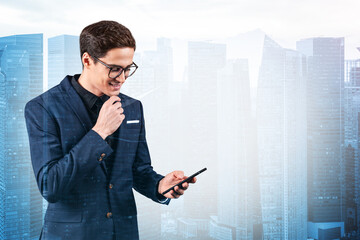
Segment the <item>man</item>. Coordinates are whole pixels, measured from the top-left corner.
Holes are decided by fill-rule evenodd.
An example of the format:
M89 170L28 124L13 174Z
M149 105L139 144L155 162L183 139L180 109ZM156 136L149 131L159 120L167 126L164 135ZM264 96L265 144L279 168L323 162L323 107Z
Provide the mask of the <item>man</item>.
M169 204L170 198L178 198L188 187L188 183L183 184L163 196L162 192L186 178L182 171L175 171L163 176L156 173L152 168L145 136L144 116L141 102L120 93L120 88L138 67L133 61L136 44L131 32L125 26L113 21L102 21L85 27L80 36L80 47L83 70L81 75L67 76L58 85L28 102L25 108L25 115L30 144L32 164L38 186L43 197L49 202L40 239L127 239L125 240L138 239L136 208L132 188L158 203ZM195 178L191 182L197 182Z

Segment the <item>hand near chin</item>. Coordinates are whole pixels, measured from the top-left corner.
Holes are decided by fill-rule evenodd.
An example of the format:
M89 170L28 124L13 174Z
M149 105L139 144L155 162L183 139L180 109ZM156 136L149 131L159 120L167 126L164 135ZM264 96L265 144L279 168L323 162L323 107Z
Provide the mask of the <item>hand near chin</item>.
M121 99L117 96L111 96L103 105L99 113L99 115L96 123L93 129L96 132L104 139L108 136L115 132L120 126L125 117L123 113L124 111L121 104Z

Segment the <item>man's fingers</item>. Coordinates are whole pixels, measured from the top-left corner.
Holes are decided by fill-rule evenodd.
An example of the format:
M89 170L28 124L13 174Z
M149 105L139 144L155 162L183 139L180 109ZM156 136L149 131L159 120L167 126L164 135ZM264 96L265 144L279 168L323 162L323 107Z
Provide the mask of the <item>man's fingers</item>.
M186 182L182 183L179 187L181 189L186 190L188 188L189 184Z
M172 189L170 193L171 194L173 198L178 198L181 196L174 191Z
M177 186L166 195L170 198L178 198L185 193L185 191L189 188L189 184L195 183L197 181L196 177L193 177L185 182L184 182L180 185ZM184 176L184 172L182 171L174 171L170 173L165 177L166 179L166 185L172 186L171 185L177 184L182 181L188 178L186 177L188 176Z
M179 195L183 195L185 190L186 189L183 189L177 186L177 187L174 188L176 194L177 193Z
M184 190L182 190L178 187L175 187L174 190L173 189L171 195L175 198L179 198L180 196L184 194Z
M182 184L182 189L186 190L188 188L189 184L186 182Z
M197 180L196 177L193 177L190 182L191 183L196 183Z
M109 103L114 104L115 102L119 102L122 100L117 96L112 96L106 101L109 101Z
M174 170L173 175L175 178L183 179L184 177L184 172L182 171L175 171Z
M115 101L117 102L114 102L112 106L117 109L122 108L122 106L121 102Z
M106 107L111 107L113 109L120 109L122 107L121 100L118 96L112 96L103 104L106 105L108 106Z

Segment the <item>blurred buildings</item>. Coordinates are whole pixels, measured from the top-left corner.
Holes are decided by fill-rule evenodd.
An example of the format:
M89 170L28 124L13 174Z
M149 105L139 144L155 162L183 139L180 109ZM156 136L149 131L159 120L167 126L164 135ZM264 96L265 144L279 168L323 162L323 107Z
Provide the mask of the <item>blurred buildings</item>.
M82 66L81 61L79 43L79 36L64 35L60 35L48 39L48 89L49 89L60 83L65 77L67 75L80 74L82 70Z
M41 231L42 223L42 198L39 193L32 168L30 158L30 153L23 111L26 103L34 97L42 93L43 83L43 34L30 34L28 35L17 35L0 38L0 112L1 116L0 131L0 143L1 147L0 168L0 212L0 239L38 239Z
M312 38L303 40L297 42L297 50L306 55L307 61L308 82L307 87L307 118L308 140L307 144L308 162L308 205L309 237L320 239L325 239L338 238L344 234L343 223L345 214L344 201L345 194L344 181L343 146L344 141L343 98L344 76L344 38Z
M228 44L205 41L191 41L187 43L184 73L183 81L174 81L174 49L178 47L171 39L158 38L155 49L136 53L134 59L139 68L123 87L122 92L141 101L144 106L148 143L154 168L157 172L165 174L175 170L184 170L188 175L205 167L209 169L198 177L198 183L193 186L179 200L172 200L169 206L160 206L136 193L140 239L305 239L309 238L322 239L340 238L345 235L355 240L359 235L359 186L360 82L360 60L344 60L344 38L314 38L298 41L296 51L284 48L259 31L246 35L230 39ZM0 126L0 141L2 153L0 159L0 239L37 239L42 225L42 199L35 183L30 158L23 111L26 101L42 93L43 79L43 35L37 34L12 36L0 38L0 111L2 122ZM81 72L78 36L61 35L48 39L48 88L55 86L66 76ZM249 46L248 53L243 49L255 42L262 42L262 56L259 69L255 69L257 61L249 55L256 50Z
M257 100L257 127L259 174L262 215L262 222L264 231L263 239L307 239L307 225L306 172L307 168L306 159L306 77L305 59L302 54L293 50L284 49L266 35L264 45L262 63L260 67Z
M359 222L360 220L359 215L360 211L359 196L359 190L358 186L360 181L359 176L360 168L359 161L360 151L359 153L360 121L360 59L355 60L345 60L345 77L344 100L344 139L345 155L344 159L345 177L345 197L346 195L345 204L345 231L350 236L355 236L359 237L358 230L359 232Z

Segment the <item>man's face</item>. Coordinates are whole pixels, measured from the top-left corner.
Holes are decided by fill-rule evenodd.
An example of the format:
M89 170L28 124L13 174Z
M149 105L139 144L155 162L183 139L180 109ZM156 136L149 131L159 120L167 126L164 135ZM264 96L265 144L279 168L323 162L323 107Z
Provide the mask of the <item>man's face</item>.
M110 96L117 96L120 92L121 87L125 80L124 71L115 79L109 78L109 69L100 62L95 62L97 63L91 65L89 69L89 75L88 82L91 92L98 96L100 96L104 94ZM105 56L98 59L111 67L114 66L120 66L125 68L133 63L134 52L133 48L126 47L124 48L116 48L109 50Z

